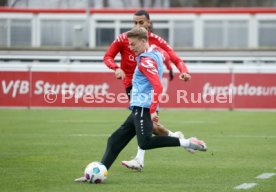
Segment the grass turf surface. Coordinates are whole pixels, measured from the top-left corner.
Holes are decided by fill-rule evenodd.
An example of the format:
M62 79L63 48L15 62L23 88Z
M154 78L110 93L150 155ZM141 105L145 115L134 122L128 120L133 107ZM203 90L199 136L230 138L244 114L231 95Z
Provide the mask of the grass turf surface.
M238 191L233 188L243 183L258 183L256 187L247 191L260 191L264 192L275 191L276 187L276 176L265 180L254 178L261 173L276 173L276 112L203 111L162 110L160 117L161 122L174 131L181 130L186 137L195 136L206 141L208 148L208 153L198 152L193 155L180 148L165 148L146 151L144 172L135 172L120 166L121 160L127 160L136 155L137 144L135 139L123 150L111 168L106 183L97 185L89 184L79 184L72 182L75 178L81 176L85 167L90 161L100 161L105 148L108 136L123 122L130 112L126 110L14 110L0 109L0 184L2 192L9 191L40 191L63 192L70 191L125 192L132 191L147 192L174 191L205 192Z

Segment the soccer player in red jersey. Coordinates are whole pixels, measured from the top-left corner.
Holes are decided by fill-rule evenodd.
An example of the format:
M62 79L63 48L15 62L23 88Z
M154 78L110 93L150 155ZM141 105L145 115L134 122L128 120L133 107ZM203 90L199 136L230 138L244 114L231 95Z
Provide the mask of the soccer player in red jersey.
M129 97L132 87L132 80L134 72L136 65L136 56L134 52L130 49L129 45L129 41L127 37L126 38L126 33L121 33L114 41L111 45L106 52L104 56L104 62L107 66L115 72L115 77L122 80L125 87L126 92ZM176 54L166 41L157 35L151 32L152 25L150 19L148 12L144 10L138 10L134 15L133 19L136 27L143 27L148 30L148 40L150 45L155 45L165 51L164 55L168 54L171 60L176 66L180 73L179 78L184 81L190 81L191 77L185 64ZM129 161L122 161L122 165L139 171L143 169L144 165L144 150L141 150L138 146L138 151L137 156L133 159ZM172 132L159 123L154 123L153 133L157 135L163 135L184 138L184 135L180 132ZM121 63L119 67L115 62L114 59L119 52L121 55ZM172 77L172 71L168 63L166 65L170 72L170 77Z

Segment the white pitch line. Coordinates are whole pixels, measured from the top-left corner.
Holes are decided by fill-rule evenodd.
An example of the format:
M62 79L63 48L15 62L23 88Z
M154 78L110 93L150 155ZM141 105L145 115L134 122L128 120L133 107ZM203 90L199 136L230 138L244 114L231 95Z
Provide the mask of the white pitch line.
M260 179L267 179L272 177L276 175L276 173L264 173L259 175L255 178Z
M242 189L249 189L254 187L258 184L256 183L244 183L239 185L235 187L233 188L235 189L239 189L237 190Z

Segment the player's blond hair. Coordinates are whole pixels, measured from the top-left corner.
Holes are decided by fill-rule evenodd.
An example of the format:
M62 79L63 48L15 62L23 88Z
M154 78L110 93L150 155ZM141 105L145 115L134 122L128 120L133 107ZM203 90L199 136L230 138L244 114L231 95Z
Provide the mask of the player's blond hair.
M141 27L136 27L132 29L126 33L127 38L138 38L139 40L144 39L147 41L148 41L148 32L145 28Z

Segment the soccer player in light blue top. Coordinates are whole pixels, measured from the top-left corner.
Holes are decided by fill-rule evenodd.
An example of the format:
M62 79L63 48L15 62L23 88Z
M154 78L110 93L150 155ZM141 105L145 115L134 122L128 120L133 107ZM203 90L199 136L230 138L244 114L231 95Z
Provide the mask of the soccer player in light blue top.
M106 150L102 158L101 162L109 169L119 154L130 141L136 135L139 147L144 150L165 147L180 146L186 149L204 151L208 150L205 142L193 137L188 139L171 137L169 136L152 136L153 122L158 123L158 119L157 110L159 103L158 99L162 92L162 85L161 83L163 63L162 56L155 47L149 47L148 40L148 33L146 29L142 28L134 28L127 33L127 37L129 40L130 48L134 51L137 56L137 64L132 82L133 86L132 90L133 90L130 103L131 113L125 121L108 139ZM87 180L83 177L74 180L77 181L85 181Z

